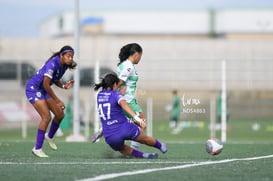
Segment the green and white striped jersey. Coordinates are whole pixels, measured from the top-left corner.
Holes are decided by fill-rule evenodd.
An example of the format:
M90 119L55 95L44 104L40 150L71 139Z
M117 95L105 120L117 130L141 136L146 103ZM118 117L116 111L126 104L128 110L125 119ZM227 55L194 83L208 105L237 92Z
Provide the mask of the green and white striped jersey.
M139 76L138 78L138 74L135 68L133 63L131 61L127 60L126 60L119 65L117 69L117 74L119 78L120 79L124 81L124 86L126 86L126 91L124 97L124 98L128 104L129 103L134 99L136 99L136 86Z

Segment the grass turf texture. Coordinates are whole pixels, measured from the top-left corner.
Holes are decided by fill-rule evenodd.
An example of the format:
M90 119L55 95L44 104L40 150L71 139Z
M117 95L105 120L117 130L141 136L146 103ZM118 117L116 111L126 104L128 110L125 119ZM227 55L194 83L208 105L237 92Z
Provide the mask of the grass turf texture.
M183 129L180 133L173 135L169 129L167 121L159 121L154 123L154 136L166 142L169 149L168 153L164 155L159 152L159 159L155 160L124 158L118 153L112 151L102 140L98 143L68 143L64 142L64 138L71 133L71 130L65 132L65 136L56 138L56 142L58 147L58 151L52 151L45 141L43 149L50 158L41 159L30 154L33 147L37 128L29 128L27 139L22 140L20 129L0 131L0 180L7 180L11 181L22 180L26 180L30 181L35 180L75 180L95 177L101 175L107 174L149 169L160 169L168 167L188 165L210 161L217 161L236 158L247 158L273 154L273 140L271 128L272 122L267 120L263 121L259 121L260 127L259 131L252 131L251 127L253 122L241 120L243 121L230 121L227 134L228 138L228 142L224 144L223 153L214 157L205 152L205 142L209 136L208 125L206 120L203 128L189 128ZM125 176L109 179L112 180L153 180L157 181L164 180L193 180L197 181L230 180L273 180L273 158L262 159L247 161L237 161L184 168L165 170L159 170L155 172L139 174L130 176ZM145 146L141 146L141 150L149 152L153 151L158 152L156 149ZM220 131L218 131L216 136L220 138Z
M231 141L242 141L247 142L245 141L265 142L263 141L269 142L273 142L273 120L229 120L227 127L227 138L228 142ZM188 128L184 128L182 131L177 134L172 134L172 129L169 128L169 121L154 121L153 126L153 136L160 140L167 141L194 141L205 142L210 136L210 131L208 130L209 124L209 120L201 120L203 127L195 128L192 126ZM21 129L17 129L7 130L0 130L0 140L22 140L22 136ZM36 136L37 128L29 128L27 132L27 141L34 141ZM65 135L63 137L57 138L60 141L64 141L66 136L70 135L72 133L72 129L70 130L64 131ZM259 129L255 131L252 129L253 123L259 123ZM216 131L216 137L220 139L221 137L221 130ZM92 134L93 127L90 127L90 134ZM194 121L190 121L193 126ZM84 132L84 128L82 128L82 132Z
M95 144L89 143L73 143L57 142L59 150L57 151L50 150L48 145L44 144L44 151L51 157L43 159L35 157L30 153L34 142L24 142L10 141L0 143L0 180L7 180L11 181L20 180L74 180L93 177L105 174L159 168L169 167L190 164L207 161L214 161L226 159L253 157L272 154L273 144L257 143L259 144L233 144L229 143L225 144L223 152L217 156L212 156L206 153L204 143L168 143L169 151L166 155L159 154L159 159L153 160L126 158L122 158L119 153L113 152L105 145L103 141ZM273 176L273 158L268 158L264 159L247 161L236 161L227 163L223 163L179 169L172 169L164 171L159 171L115 178L110 180L186 180L191 179L196 181L227 180L272 180ZM147 151L155 150L142 145L141 149Z

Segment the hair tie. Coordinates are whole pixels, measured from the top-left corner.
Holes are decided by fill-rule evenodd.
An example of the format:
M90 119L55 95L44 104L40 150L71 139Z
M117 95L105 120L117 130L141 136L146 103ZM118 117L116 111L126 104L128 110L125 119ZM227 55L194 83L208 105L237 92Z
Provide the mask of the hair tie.
M74 50L65 50L60 53L63 54L70 52L74 52Z

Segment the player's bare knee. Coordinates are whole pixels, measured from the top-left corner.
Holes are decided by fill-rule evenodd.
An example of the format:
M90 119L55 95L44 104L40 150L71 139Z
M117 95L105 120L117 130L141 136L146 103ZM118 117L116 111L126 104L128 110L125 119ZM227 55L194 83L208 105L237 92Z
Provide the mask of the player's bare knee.
M64 114L62 113L55 115L55 118L54 119L58 122L62 122L60 121L64 118Z
M49 115L51 114L47 115L42 116L41 120L42 118L42 122L44 122L49 123L51 119L51 115Z

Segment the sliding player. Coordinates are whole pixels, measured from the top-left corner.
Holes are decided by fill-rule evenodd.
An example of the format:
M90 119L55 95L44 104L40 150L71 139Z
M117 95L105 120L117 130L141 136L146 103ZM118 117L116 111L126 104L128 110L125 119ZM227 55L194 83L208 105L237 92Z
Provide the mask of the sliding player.
M158 158L158 153L144 153L130 147L125 144L125 140L133 140L146 145L154 147L158 149L163 153L167 153L167 148L165 144L160 142L154 138L146 135L144 129L146 126L145 120L139 118L126 102L123 97L119 91L117 91L119 82L120 81L116 74L112 73L108 73L102 80L99 84L95 84L94 90L102 89L98 94L97 99L97 103L99 115L102 125L103 134L105 138L106 143L114 150L126 155L132 156L138 158L149 158L151 159ZM132 123L125 115L123 111L125 111L135 120Z

